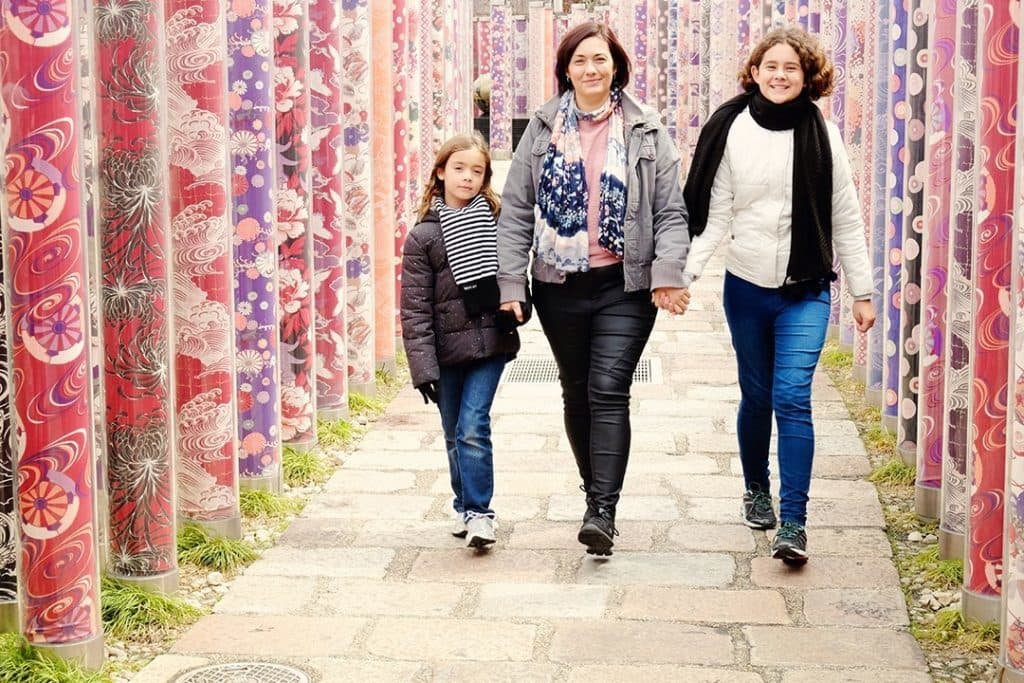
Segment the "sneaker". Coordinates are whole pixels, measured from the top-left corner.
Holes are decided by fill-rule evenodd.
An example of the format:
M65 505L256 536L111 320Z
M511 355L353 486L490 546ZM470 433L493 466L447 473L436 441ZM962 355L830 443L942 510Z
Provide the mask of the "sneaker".
M593 515L583 523L578 534L578 541L587 547L586 552L598 556L612 556L612 548L614 544L613 537L619 534L614 524L615 508L597 508Z
M808 559L806 548L807 540L805 526L789 521L782 523L772 543L772 557L790 565L804 565Z
M776 526L777 519L772 506L772 500L770 492L755 486L743 494L743 516L745 524L750 528L760 530L771 529Z
M494 517L484 514L476 513L471 511L466 513L467 541L467 546L480 549L492 544L496 542Z
M456 517L451 530L452 535L457 538L465 538L467 534L467 526L464 513L456 513Z

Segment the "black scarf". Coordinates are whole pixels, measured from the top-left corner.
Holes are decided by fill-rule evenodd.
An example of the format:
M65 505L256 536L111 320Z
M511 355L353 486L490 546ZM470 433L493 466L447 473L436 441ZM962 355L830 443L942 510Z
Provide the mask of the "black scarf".
M700 133L684 189L684 197L689 214L689 229L691 237L701 234L706 226L712 185L725 150L729 131L735 118L749 106L752 118L760 126L769 130L794 130L794 147L791 244L786 284L817 280L834 281L831 220L833 187L831 146L823 115L805 92L794 100L781 104L771 103L755 88L729 100L716 110ZM751 161L756 163L757 150L751 150Z

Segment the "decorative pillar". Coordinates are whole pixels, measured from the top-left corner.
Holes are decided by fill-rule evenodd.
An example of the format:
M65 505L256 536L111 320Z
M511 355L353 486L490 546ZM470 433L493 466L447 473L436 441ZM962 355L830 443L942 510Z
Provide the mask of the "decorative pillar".
M418 49L420 29L421 0L404 0L407 36L407 47L406 54L408 61L406 72L406 91L409 95L406 99L408 123L407 134L407 183L408 203L410 214L410 230L416 221L416 216L421 196L422 179L421 169L422 165L421 154L422 123L420 113L420 54ZM489 74L489 67L483 73Z
M945 355L947 359L944 432L945 447L942 466L941 510L939 532L939 552L942 559L964 559L967 509L967 465L971 427L969 375L973 344L972 279L974 214L976 209L976 159L975 136L978 114L978 81L977 68L979 0L958 0L955 55L955 77L952 87L953 139L952 180L950 201L951 215L947 295L947 333Z
M699 0L700 8L698 27L700 32L699 37L699 76L698 80L700 96L698 129L696 133L699 138L699 130L707 121L713 109L711 101L712 54L711 21L711 10L713 0Z
M315 351L316 415L325 420L334 421L348 417L348 366L346 336L344 208L342 204L344 189L341 170L342 118L341 7L335 0L309 0L309 74L310 113L311 227L315 289L314 302L315 310L314 327ZM404 31L404 24L396 22L395 31ZM404 97L404 92L395 92L395 98ZM402 169L396 168L396 178Z
M392 372L396 370L396 273L394 179L395 175L394 132L394 90L392 80L392 47L393 11L389 2L370 2L370 24L372 77L373 83L371 141L372 176L378 180L372 185L373 199L373 227L374 243L373 276L375 322L374 329L375 334L374 367ZM447 93L450 100L455 97L456 93ZM454 21L454 17L448 17L447 21Z
M633 63L634 67L631 79L633 92L640 101L645 103L649 101L647 74L648 46L647 15L648 10L646 0L641 0L633 3L632 43L626 49L632 48Z
M482 74L490 75L491 68L490 21L490 17L474 17L474 80ZM542 4L544 0L535 0ZM411 40L411 44L415 46L415 42Z
M511 158L513 152L511 131L513 112L513 95L511 91L512 53L512 22L511 15L503 0L492 0L491 13L491 67L492 81L490 103L490 150L492 158L496 160ZM428 160L424 160L424 165L433 165L433 151Z
M19 632L18 576L17 572L18 536L15 512L16 494L15 475L17 464L12 442L12 409L10 388L11 364L9 322L7 294L0 286L0 632ZM7 32L0 27L0 54L7 53ZM5 250L6 238L0 228L0 259ZM0 284L8 279L2 260L0 260ZM0 72L0 86L7 81L7 75ZM0 225L10 220L5 213ZM7 111L0 102L1 111ZM5 136L0 132L0 140ZM85 243L82 239L83 251Z
M971 372L971 448L968 462L969 506L962 610L965 616L985 622L999 622L1003 541L1003 504L1006 445L1009 337L1009 319L1005 303L1009 298L1013 224L1015 137L1017 93L1018 28L1007 4L993 0L982 0L980 16L978 60L979 88L979 124L976 136L977 154L977 211L975 215L973 279L975 331Z
M100 237L102 243L104 332L108 435L108 467L111 527L110 574L171 593L177 588L174 431L171 389L174 385L170 333L168 198L164 189L168 162L165 152L164 13L161 3L144 5L130 22L122 20L121 7L115 0L99 0L95 6L94 23L98 95L99 147ZM146 83L145 95L136 87Z
M238 395L239 481L241 487L278 491L281 487L281 412L277 259L275 235L275 189L277 156L274 149L273 57L268 48L274 39L270 0L256 0L249 5L228 5L228 61L231 186L232 190L231 218L234 235L235 306L234 311L236 353L235 368Z
M554 39L554 33L555 29L553 11L550 7L544 9L543 25L544 29L543 52L547 66L543 68L543 83L544 81L542 104L556 94L557 90L557 85L555 81L554 74L556 47Z
M228 217L226 23L217 0L166 0L169 195L174 276L173 284L174 308L178 511L184 518L201 523L218 536L242 538L238 496L234 349L232 330L234 300L230 231Z
M400 257L408 231L413 225L413 211L415 205L409 193L409 143L410 127L408 85L408 74L410 45L409 41L406 0L392 0L392 33L391 46L393 70L393 94L392 103L393 125L392 134L393 156L393 190L394 222L393 243L390 253ZM401 258L394 258L393 283L394 291L391 295L396 302L400 300L401 278ZM395 319L391 326L396 334L396 349L401 336L400 313L397 306L393 306L392 314Z
M847 63L847 0L837 0L834 4L834 21L828 22L831 29L829 35L823 36L822 45L831 56L835 71L834 89L826 108L825 113L837 127L841 135L846 139L845 130ZM845 275L839 268L838 258L834 258L834 269L843 277L830 282L830 299L831 303L828 332L830 337L838 339L842 348L850 348L852 344L852 329L850 325L849 313L851 302L849 294L844 284ZM806 0L803 0L801 11L807 12ZM806 15L800 25L806 30ZM843 310L847 312L844 320Z
M904 197L901 293L900 372L898 411L897 449L906 465L917 467L917 439L919 371L921 279L921 251L924 238L924 190L927 179L927 167L925 163L925 131L927 62L929 58L928 43L928 15L921 0L911 0L907 24L907 57L905 167Z
M347 327L347 345L349 364L349 391L369 396L375 393L374 325L375 321L373 274L374 255L373 251L374 239L371 202L372 192L371 163L370 99L372 94L370 55L371 44L369 11L366 0L353 0L342 5L342 44L343 81L349 86L343 91L343 179L345 214ZM427 21L432 13L424 11L423 20ZM430 140L429 132L424 132L424 139ZM424 0L424 9L430 0Z
M941 515L941 491L943 454L946 448L944 436L947 355L945 339L948 335L947 298L950 225L953 146L952 126L953 90L955 80L956 0L941 0L935 3L930 22L930 62L928 67L927 90L929 99L925 123L927 180L924 230L927 237L922 254L922 293L917 468L915 488L915 508L919 517L938 520Z
M10 422L4 413L2 436L4 507L13 516L11 460L17 457L18 590L21 599L20 632L31 645L98 670L105 663L99 599L100 568L96 551L97 524L93 480L95 474L89 345L88 281L80 179L81 112L75 90L76 45L78 38L77 5L62 5L63 14L44 15L33 6L15 7L5 2L0 19L0 116L4 123L6 201L2 216L4 298L10 312L4 328L11 382L9 395L4 372L2 397L19 432L16 441L10 442ZM15 603L13 570L8 559L4 565L3 594L7 606ZM11 628L12 607L4 606L4 625ZM15 531L5 522L5 534ZM13 537L4 547L13 548Z
M545 88L545 73L554 68L553 63L549 58L548 52L545 48L545 23L546 17L543 0L532 0L529 5L528 23L527 82L527 109L531 114L545 102L549 95Z
M513 118L524 118L527 114L527 105L529 85L529 74L527 65L528 45L529 37L526 17L521 15L512 15L512 75L512 110Z

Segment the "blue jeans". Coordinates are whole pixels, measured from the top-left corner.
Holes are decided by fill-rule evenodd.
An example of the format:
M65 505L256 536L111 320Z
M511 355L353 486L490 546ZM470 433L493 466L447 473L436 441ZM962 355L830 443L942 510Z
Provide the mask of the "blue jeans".
M814 450L814 435L811 404L812 377L824 343L830 310L830 290L795 299L784 297L778 290L757 286L726 272L723 303L737 357L741 395L737 423L740 456L747 488L757 485L769 491L769 453L773 411L778 428L778 453L780 472L780 520L805 524Z
M493 401L507 358L502 355L474 362L440 368L438 403L449 461L451 484L454 495L453 506L458 513L473 512L493 515L490 505L493 492L493 455L490 412Z

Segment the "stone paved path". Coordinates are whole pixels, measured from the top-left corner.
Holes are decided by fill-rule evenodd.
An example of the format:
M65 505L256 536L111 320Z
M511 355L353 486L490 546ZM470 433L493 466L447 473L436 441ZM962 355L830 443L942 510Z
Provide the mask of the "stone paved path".
M735 454L736 369L721 311L721 275L707 275L695 288L692 310L680 318L660 317L647 350L657 381L634 386L632 455L619 514L621 532L612 559L588 558L574 538L584 506L561 421L557 383L502 383L494 411L496 490L494 505L501 521L498 544L488 553L476 554L450 535L450 496L438 414L410 388L404 389L325 489L264 556L235 581L216 609L134 679L140 683L163 683L200 663L257 658L298 664L324 681L606 681L922 683L929 680L922 654L907 630L908 620L874 488L863 479L870 465L839 395L822 371L816 378L815 403L818 445L809 522L810 564L797 572L766 556L771 536L740 525L739 502L742 486ZM548 357L547 345L533 322L525 329L522 356ZM720 256L707 272L722 273Z

